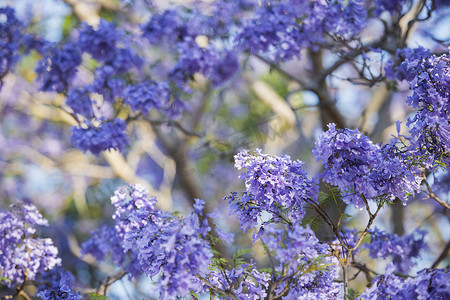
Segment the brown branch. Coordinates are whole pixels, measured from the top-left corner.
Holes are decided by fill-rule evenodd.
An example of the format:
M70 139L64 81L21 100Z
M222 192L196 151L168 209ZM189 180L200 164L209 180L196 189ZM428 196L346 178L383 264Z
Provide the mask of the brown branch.
M112 276L110 276L106 277L106 279L100 282L98 287L97 288L97 294L104 295L106 295L111 285L115 282L121 279L126 275L128 274L128 273L124 271L120 271L120 272Z
M363 232L355 245L350 251L353 252L359 247L362 242L362 241L364 238L368 233L368 231L372 225L374 220L378 214L382 207L382 203L381 202L378 206L377 211L373 214L372 215L369 210L369 214L370 214L369 220Z
M232 292L228 291L222 290L218 288L213 285L207 280L199 276L197 276L200 280L201 281L212 290L223 294L231 298L231 299L238 300L238 298Z
M28 295L25 291L21 290L18 294L19 295L26 299L27 300L31 300L33 299L29 296Z
M450 210L450 206L449 205L434 194L427 180L425 173L423 171L422 175L422 179L423 179L422 183L424 183L428 191L428 197L434 200L439 203L439 204L445 208Z
M433 264L432 267L433 269L437 268L440 263L446 258L447 258L450 250L450 242L449 240L439 256Z

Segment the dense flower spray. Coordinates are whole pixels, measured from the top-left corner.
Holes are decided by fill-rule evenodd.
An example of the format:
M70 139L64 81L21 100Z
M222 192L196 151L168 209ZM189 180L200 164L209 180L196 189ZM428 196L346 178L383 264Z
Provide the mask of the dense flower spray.
M34 280L38 274L51 269L60 264L61 260L58 256L58 250L53 244L52 240L48 238L41 238L35 237L36 230L35 226L48 226L48 221L40 214L35 206L31 204L25 204L21 205L13 205L9 211L0 211L0 271L0 283L12 287L23 284L26 280Z

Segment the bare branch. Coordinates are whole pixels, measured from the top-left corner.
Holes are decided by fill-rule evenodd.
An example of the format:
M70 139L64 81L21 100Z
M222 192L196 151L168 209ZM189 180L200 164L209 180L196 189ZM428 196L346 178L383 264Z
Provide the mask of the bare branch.
M437 202L442 206L445 208L450 210L450 206L449 205L434 194L427 180L426 175L425 173L422 173L422 179L423 179L422 183L424 183L428 191L428 197L435 200Z

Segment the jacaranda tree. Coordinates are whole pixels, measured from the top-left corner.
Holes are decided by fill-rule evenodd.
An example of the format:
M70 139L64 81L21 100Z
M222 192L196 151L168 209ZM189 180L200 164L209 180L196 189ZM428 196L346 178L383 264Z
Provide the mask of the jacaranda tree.
M157 1L74 0L32 1L0 1L0 299L406 299L450 299L449 249L450 83L449 23L450 3L444 0L264 0Z

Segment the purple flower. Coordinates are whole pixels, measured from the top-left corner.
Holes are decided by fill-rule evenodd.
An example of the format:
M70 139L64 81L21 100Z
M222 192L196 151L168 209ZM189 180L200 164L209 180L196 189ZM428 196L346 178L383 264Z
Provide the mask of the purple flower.
M246 192L239 199L235 193L226 198L230 204L230 214L236 214L241 224L241 229L245 231L256 226L259 218L263 221L260 228L261 233L269 222L291 222L295 224L301 220L305 213L303 209L304 204L310 199L314 199L317 197L318 189L316 182L309 180L306 173L302 168L303 162L299 161L291 161L290 156L285 156L279 157L261 153L261 150L257 149L252 155L249 150L243 150L235 156L235 167L239 170L246 168L248 170L241 174L239 178L245 180ZM269 220L263 220L261 219L264 211L270 215ZM257 238L256 234L253 238Z
M82 296L77 292L79 291L73 292L72 287L74 284L75 279L71 273L66 271L60 267L56 267L51 270L46 272L41 275L37 282L43 282L38 287L37 295L40 299L49 300L81 300Z
M362 300L407 299L446 299L450 298L450 291L448 287L448 283L450 279L450 275L448 270L436 269L424 269L418 272L416 278L408 277L407 279L394 275L393 272L395 269L392 264L389 264L384 275L380 275L372 282L372 286L366 289L361 296L356 299Z
M348 40L359 35L366 23L367 17L367 12L363 5L362 1L357 0L349 1L322 1L290 0L288 1L262 1L259 7L255 8L254 17L244 23L243 29L239 32L235 39L240 47L253 53L265 52L274 57L275 60L288 60L294 57L299 57L303 48L319 45L325 42L327 35L332 35L339 39Z
M117 118L111 121L99 121L101 122L98 126L89 121L85 121L86 128L80 127L72 127L71 131L72 133L71 141L73 145L84 152L89 151L96 155L103 151L110 149L116 149L122 152L129 144L127 133L126 135L126 123L122 120Z
M43 91L48 91L63 92L67 89L71 81L77 72L77 68L81 63L81 55L75 44L67 43L60 48L48 46L48 51L38 63L36 70L39 80L42 81L42 85L40 89Z
M339 277L339 265L336 258L331 257L328 246L319 242L314 233L309 227L304 227L300 225L295 225L288 229L279 226L275 224L271 224L266 227L261 239L266 249L272 255L274 262L280 263L275 266L275 277L273 281L283 283L275 289L276 293L282 293L287 284L289 287L289 292L286 297L290 299L339 299L341 285L333 281Z
M125 82L123 79L115 77L117 73L113 66L109 65L105 65L96 69L95 72L94 82L87 88L92 92L98 93L102 95L106 101L113 102L115 101L117 97L123 97L123 90L125 87Z
M408 104L415 108L419 109L413 117L408 119L408 124L411 135L411 143L410 150L417 153L422 156L425 162L429 157L435 160L439 164L450 162L450 158L448 154L450 150L450 56L446 54L439 57L433 55L426 58L420 58L406 59L404 62L408 64L407 71L415 75L406 78L414 94L407 99Z
M186 19L181 15L181 9L174 9L170 10L166 10L160 14L156 14L141 28L143 33L142 35L146 38L152 43L157 44L162 40L176 41L183 41L187 37L196 35L191 32L192 28L189 24L186 23Z
M83 22L80 27L80 32L78 41L80 49L92 55L93 58L102 62L112 62L115 58L115 54L116 44L121 38L122 34L115 29L114 23L110 22L100 19L100 22L98 26L97 30L95 30L90 26Z
M404 153L395 147L396 140L382 147L375 144L357 130L343 129L336 129L334 124L328 124L329 130L323 133L316 142L313 152L317 159L323 161L325 170L320 176L324 181L336 186L341 190L343 201L358 208L365 207L364 200L392 200L398 197L406 204L408 195L416 193L420 187L419 168L411 164L410 153Z
M112 66L116 74L126 72L131 68L140 64L141 60L134 53L129 47L130 45L123 32L116 30L114 23L101 19L97 29L96 30L84 23L81 25L79 38L78 41L80 49L92 55L93 58L107 65Z
M2 7L0 10L0 15L1 19L0 24L0 82L6 74L13 68L15 64L18 59L18 51L21 45L23 38L23 26L20 21L16 18L14 9L7 7Z
M177 296L185 296L192 291L201 292L204 284L196 277L207 275L210 262L213 255L209 244L201 233L204 229L205 223L200 224L197 212L202 216L202 202L198 200L195 208L196 212L183 219L175 217L171 214L156 209L156 197L148 197L148 191L140 185L122 187L117 190L111 200L116 209L113 219L117 222L111 235L121 244L124 253L128 253L132 258L127 268L132 267L136 270L140 270L151 278L158 278L159 299L173 299ZM92 253L101 259L105 253L94 248L99 242L91 239L84 248L87 253ZM113 254L120 251L110 248ZM121 256L117 255L119 263L122 263Z
M235 53L228 51L219 55L216 59L216 63L212 65L212 69L209 76L211 81L214 86L218 86L232 77L236 73L239 68L239 62L235 54Z
M169 104L170 98L170 92L168 84L165 82L158 82L156 83L148 81L130 85L125 88L123 97L126 104L128 104L134 112L140 111L144 115L148 114L153 108L159 111L163 111L167 109Z
M58 265L62 262L58 256L58 250L53 244L52 240L48 238L41 238L35 237L36 230L34 225L48 225L48 223L38 211L34 205L30 204L24 204L22 205L11 205L11 211L0 211L0 249L0 270L2 270L0 278L0 282L9 287L13 287L22 284L25 279L30 280L34 280L38 274L51 269Z
M74 114L78 114L88 119L92 118L93 116L92 106L93 102L89 96L89 91L85 88L73 88L68 91L66 100L66 104L71 108Z
M385 259L389 256L393 256L393 264L399 272L407 273L414 264L412 261L413 258L418 258L421 251L428 249L427 245L424 241L426 231L417 230L410 234L400 237L395 234L392 234L384 232L375 227L369 231L371 236L371 242L367 244L364 244L364 248L369 249L369 256L373 258L381 258Z

